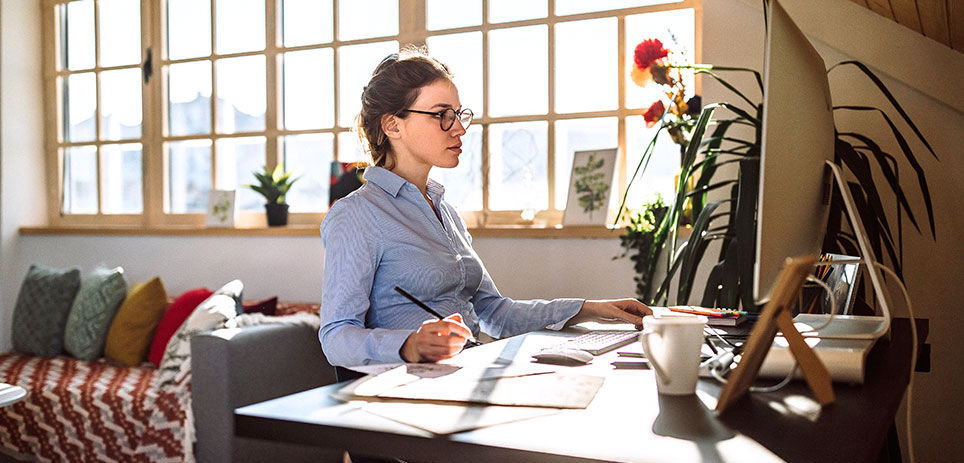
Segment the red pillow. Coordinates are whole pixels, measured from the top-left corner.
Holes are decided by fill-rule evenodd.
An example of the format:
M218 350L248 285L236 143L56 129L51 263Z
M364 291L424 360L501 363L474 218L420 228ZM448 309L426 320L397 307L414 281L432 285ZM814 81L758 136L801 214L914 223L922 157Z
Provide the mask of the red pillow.
M148 356L148 360L156 366L160 364L168 343L180 326L203 301L212 295L213 291L206 288L195 288L187 291L180 295L171 303L161 319L155 332Z
M267 316L276 316L278 297L273 297L262 301L247 304L243 304L243 313L261 313Z

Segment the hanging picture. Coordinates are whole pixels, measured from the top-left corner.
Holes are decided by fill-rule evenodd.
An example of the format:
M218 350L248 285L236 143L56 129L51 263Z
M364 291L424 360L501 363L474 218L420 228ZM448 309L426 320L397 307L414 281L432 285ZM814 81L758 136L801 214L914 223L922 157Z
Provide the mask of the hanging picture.
M562 221L563 225L606 225L610 219L610 199L617 155L617 148L610 149L587 151L578 151L574 153L573 162L566 205Z
M337 200L347 195L362 186L365 182L363 178L364 171L368 164L364 162L350 162L332 161L331 166L331 170L329 196L329 207Z
M233 227L235 223L236 199L236 190L210 190L206 215L206 226L211 227Z

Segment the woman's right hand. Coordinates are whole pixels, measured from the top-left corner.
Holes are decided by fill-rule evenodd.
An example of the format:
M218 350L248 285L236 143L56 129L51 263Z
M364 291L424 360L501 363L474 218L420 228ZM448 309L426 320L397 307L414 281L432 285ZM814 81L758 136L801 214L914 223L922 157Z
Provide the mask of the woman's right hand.
M453 314L441 320L428 320L423 323L420 328L407 338L400 350L400 354L403 360L410 363L425 362L434 362L455 356L462 350L467 340L472 337L472 333L463 322L460 314Z

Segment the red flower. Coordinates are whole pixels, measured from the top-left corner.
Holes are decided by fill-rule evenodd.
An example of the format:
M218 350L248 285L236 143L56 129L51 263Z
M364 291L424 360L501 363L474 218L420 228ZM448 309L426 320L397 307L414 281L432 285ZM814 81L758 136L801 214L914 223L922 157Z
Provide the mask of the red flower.
M643 115L644 120L647 128L653 127L661 118L665 111L665 107L661 100L657 100L656 102L651 105Z
M649 68L657 60L667 57L669 52L658 39L648 39L643 41L636 46L634 56L635 66L642 70Z

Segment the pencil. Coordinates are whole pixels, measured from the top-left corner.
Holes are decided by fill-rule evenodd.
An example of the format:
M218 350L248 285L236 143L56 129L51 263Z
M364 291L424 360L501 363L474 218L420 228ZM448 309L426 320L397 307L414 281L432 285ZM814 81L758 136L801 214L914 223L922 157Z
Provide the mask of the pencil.
M393 289L408 299L426 312L434 316L439 320L443 320L445 317L440 314L421 301L398 286L396 285ZM469 346L478 346L483 344L473 339L469 338L465 344Z

